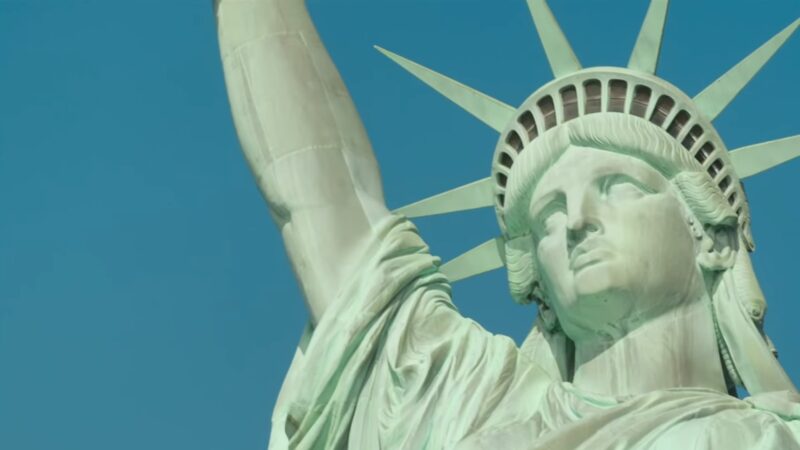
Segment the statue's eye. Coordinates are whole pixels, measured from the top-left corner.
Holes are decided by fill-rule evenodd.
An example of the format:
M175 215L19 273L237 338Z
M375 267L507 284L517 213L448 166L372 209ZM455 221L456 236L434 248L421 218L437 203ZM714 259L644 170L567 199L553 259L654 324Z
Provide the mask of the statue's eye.
M538 212L534 221L534 234L540 238L549 235L559 232L565 227L566 219L566 206L563 197L560 197L548 203L543 209Z
M643 183L627 175L612 175L602 179L600 183L600 189L603 195L610 200L635 200L655 191Z
M545 220L544 225L545 234L550 235L559 232L565 228L566 224L566 214L562 209L557 211L553 211Z

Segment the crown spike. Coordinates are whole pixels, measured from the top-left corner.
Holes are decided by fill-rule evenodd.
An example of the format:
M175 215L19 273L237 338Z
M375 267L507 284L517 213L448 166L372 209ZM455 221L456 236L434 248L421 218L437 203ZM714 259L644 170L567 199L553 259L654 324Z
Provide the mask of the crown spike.
M403 214L410 218L436 215L493 206L493 183L491 177L482 179L430 197L395 210L395 213Z
M495 130L501 132L513 118L516 109L508 105L454 80L380 47L374 46L377 50L398 64L419 79Z
M546 0L527 0L528 5L536 28L545 51L550 66L555 77L558 78L580 70L582 67L547 3Z
M730 155L733 165L738 176L743 179L757 174L782 164L800 156L800 135L794 136L744 147L731 151Z
M628 62L628 68L652 74L656 73L661 47L664 27L668 10L669 0L652 0L647 12L639 34L633 51Z
M481 244L449 261L441 267L441 271L453 282L468 278L503 267L505 263L504 245L504 241L502 237L497 237Z
M693 98L701 113L705 115L708 120L714 120L727 106L781 47L797 28L800 23L800 19L796 19L794 22L777 34Z

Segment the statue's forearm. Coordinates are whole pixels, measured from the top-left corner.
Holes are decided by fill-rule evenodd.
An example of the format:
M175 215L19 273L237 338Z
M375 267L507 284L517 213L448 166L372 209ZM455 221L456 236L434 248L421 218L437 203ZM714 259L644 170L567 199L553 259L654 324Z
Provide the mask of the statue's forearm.
M340 286L355 269L354 260L374 223L386 214L378 169L367 137L347 90L319 38L301 0L219 0L216 5L220 44L227 87L237 132L248 163L283 235L293 266L303 288L313 316L318 318Z

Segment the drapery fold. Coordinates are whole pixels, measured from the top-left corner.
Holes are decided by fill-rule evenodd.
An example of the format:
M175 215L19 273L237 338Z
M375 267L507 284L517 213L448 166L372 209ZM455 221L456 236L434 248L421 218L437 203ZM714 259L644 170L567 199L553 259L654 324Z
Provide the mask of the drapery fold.
M439 260L431 255L413 225L404 217L392 216L377 227L358 274L339 292L313 333L306 350L294 360L274 414L270 449L524 449L530 450L617 449L800 449L800 402L795 394L776 392L742 400L707 389L671 389L625 398L611 398L584 393L569 383L554 379L507 337L490 334L473 321L460 315L451 302L449 281L438 270Z

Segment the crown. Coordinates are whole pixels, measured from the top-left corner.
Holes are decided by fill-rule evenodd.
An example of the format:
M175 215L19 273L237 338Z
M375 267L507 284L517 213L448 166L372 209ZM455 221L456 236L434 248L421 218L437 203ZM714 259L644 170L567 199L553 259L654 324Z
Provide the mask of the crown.
M749 225L749 211L741 180L781 164L800 155L800 135L753 145L729 151L712 124L714 120L780 48L800 25L798 18L695 96L690 97L678 88L655 75L668 7L668 0L652 0L646 15L627 67L582 67L545 0L528 0L528 5L555 79L536 90L519 107L515 108L445 76L377 46L378 50L425 83L498 132L500 136L494 154L490 176L410 204L394 211L413 218L494 206L502 233L444 264L441 269L453 282L502 267L505 263L504 244L508 238L504 214L506 186L515 161L527 145L547 131L571 120L595 113L617 113L640 117L661 128L694 157L697 163L711 178L735 211L743 228Z

